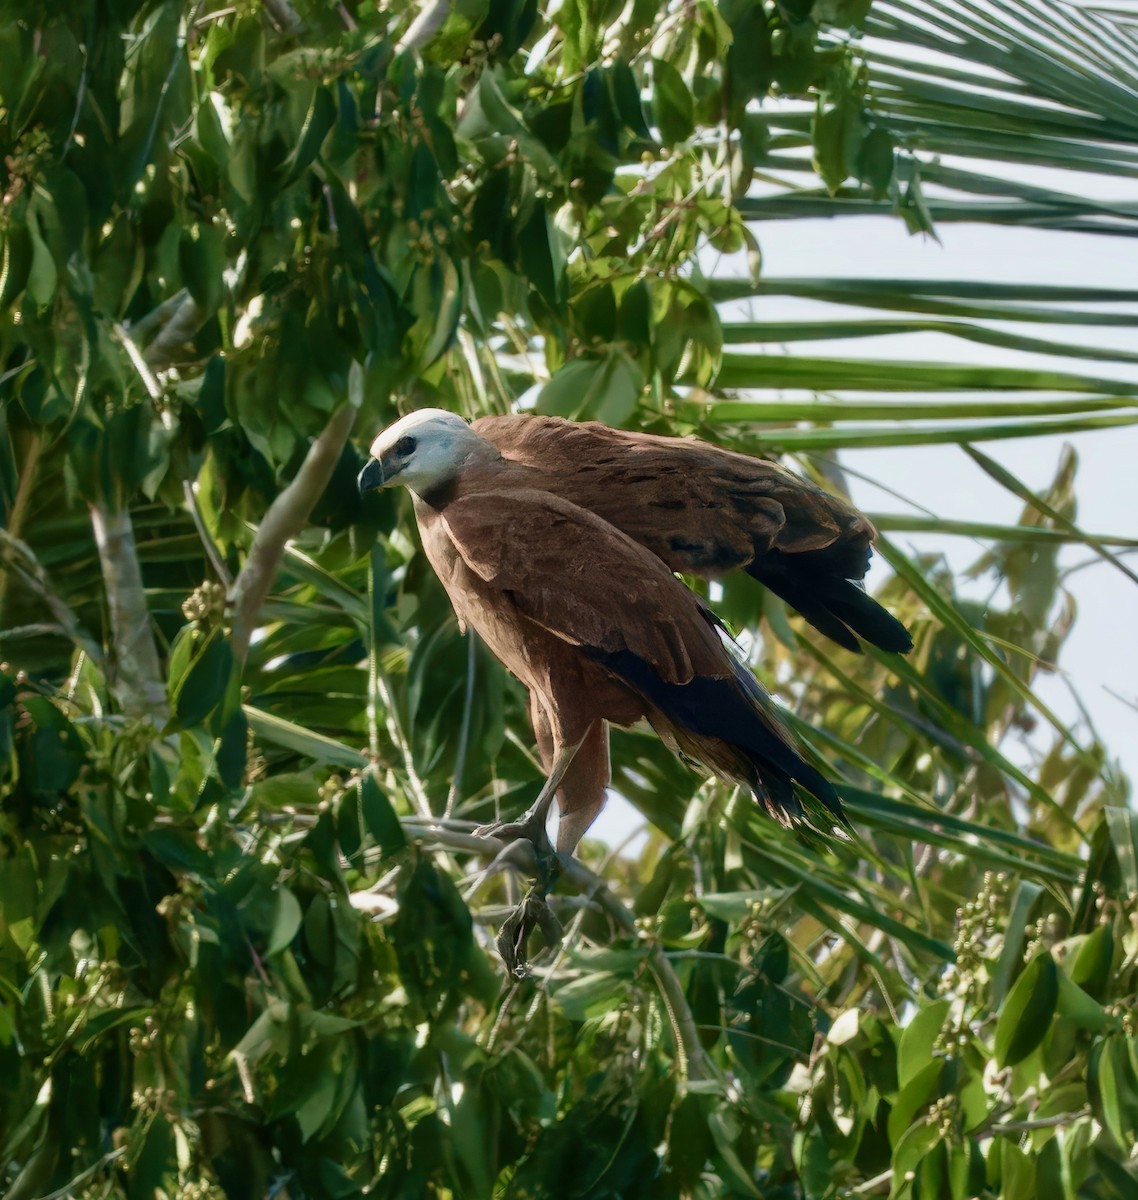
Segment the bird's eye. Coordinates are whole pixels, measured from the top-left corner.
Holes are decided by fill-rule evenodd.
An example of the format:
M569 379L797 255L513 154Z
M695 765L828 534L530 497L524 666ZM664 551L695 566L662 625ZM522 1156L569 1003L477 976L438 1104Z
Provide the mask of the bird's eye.
M412 436L403 436L395 445L394 449L397 454L402 457L407 457L415 451L417 444L416 438Z

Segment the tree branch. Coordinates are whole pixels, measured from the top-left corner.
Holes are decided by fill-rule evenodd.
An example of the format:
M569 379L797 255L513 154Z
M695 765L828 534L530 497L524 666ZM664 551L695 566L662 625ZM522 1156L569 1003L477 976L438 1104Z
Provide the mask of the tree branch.
M420 13L397 44L395 52L418 51L440 30L451 10L450 0L436 0L426 9Z
M297 35L304 31L304 23L288 0L264 0L264 9L277 29L286 35Z
M158 333L143 351L142 358L152 371L157 372L168 369L173 364L178 350L192 339L202 322L202 312L189 293L183 290L151 312L131 329L131 337L137 341L144 340L155 325L160 326Z
M303 529L317 501L326 487L351 432L362 400L362 368L353 363L348 387L349 399L333 413L324 429L313 442L296 476L270 506L255 536L253 545L229 595L233 649L239 661L244 661L258 613L274 582L288 542Z
M18 539L29 502L43 447L43 439L41 433L35 432L30 436L20 473L14 500L6 521L7 533L13 542ZM2 619L7 589L7 574L0 574L0 627L2 627ZM21 542L20 547L31 557L31 550Z
M161 724L167 717L166 693L145 595L130 514L103 502L90 505L91 522L98 550L109 611L117 688L124 713L133 717L151 717Z

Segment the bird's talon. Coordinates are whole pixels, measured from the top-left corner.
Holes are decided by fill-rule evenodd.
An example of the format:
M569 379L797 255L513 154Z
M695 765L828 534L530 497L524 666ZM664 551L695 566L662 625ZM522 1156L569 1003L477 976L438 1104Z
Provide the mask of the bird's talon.
M516 822L498 822L475 829L475 836L486 839L495 839L508 844L519 841L527 842L532 846L536 867L536 878L543 894L550 888L560 873L561 868L558 856L547 834L544 823L532 817Z
M562 926L547 904L539 887L530 890L503 923L496 940L496 945L510 975L518 979L526 978L531 971L526 950L529 937L535 928L540 930L548 948L552 948L559 944L563 935Z

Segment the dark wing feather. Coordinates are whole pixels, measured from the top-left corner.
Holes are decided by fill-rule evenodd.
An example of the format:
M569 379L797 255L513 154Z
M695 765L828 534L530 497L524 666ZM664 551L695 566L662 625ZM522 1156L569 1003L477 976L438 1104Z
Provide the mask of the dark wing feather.
M859 649L855 633L886 649L905 652L912 644L906 629L857 585L868 569L874 528L867 518L841 499L770 462L695 441L615 430L595 422L577 423L550 417L505 416L478 419L473 427L510 462L528 468L533 486L555 493L601 516L657 555L672 569L715 578L733 569L744 569L788 602L816 627L850 649Z
M446 505L439 515L462 561L520 615L578 650L647 701L649 719L670 744L722 774L749 784L773 815L785 819L803 814L792 785L795 780L815 795L834 816L841 818L841 805L829 782L801 758L772 701L747 669L730 655L719 636L712 616L657 556L593 513L546 492L510 486L491 491L467 493Z

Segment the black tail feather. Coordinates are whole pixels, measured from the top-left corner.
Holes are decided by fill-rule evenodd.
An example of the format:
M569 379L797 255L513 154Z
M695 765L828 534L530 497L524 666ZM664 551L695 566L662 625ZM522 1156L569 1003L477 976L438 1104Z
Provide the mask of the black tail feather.
M848 824L841 801L832 785L823 775L807 762L787 743L781 741L756 714L755 721L767 738L772 738L791 750L794 761L794 770L786 772L786 788L797 809L797 815L801 815L801 807L790 786L792 780L796 782L823 804L828 813L842 824ZM736 682L751 701L752 710L768 711L773 708L774 702L761 686L747 666L733 657L732 665ZM762 773L763 763L757 756L753 761L757 769ZM750 751L750 746L740 745L744 749Z
M752 788L757 798L775 818L783 821L803 817L803 807L794 790L795 783L814 796L837 822L846 823L841 802L831 783L798 753L787 734L781 733L781 722L774 704L744 664L732 660L734 677L697 677L686 684L665 683L644 660L626 650L613 653L596 653L598 660L655 706L678 735L689 734L693 743L700 738L716 739L737 750L741 768L736 774ZM707 766L716 766L713 752L701 757Z
M884 650L905 654L913 648L912 638L905 626L854 582L847 580L835 581L826 597L827 608L866 641Z
M805 561L794 562L792 556L772 552L757 557L747 568L749 574L784 600L822 633L847 649L859 653L861 648L855 634L884 650L903 654L912 649L912 639L904 625L866 593L857 582Z

